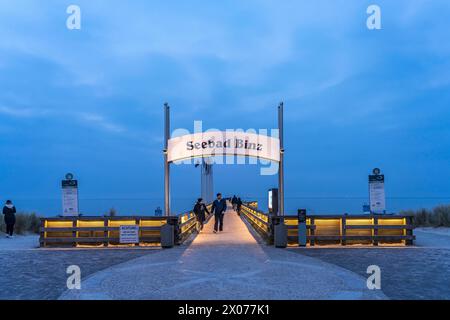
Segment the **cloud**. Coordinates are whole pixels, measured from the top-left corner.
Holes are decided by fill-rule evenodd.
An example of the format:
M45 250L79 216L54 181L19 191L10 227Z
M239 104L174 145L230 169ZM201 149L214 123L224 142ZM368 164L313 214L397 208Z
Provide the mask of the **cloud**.
M16 118L23 119L43 117L47 118L52 117L64 118L66 120L69 118L74 117L80 120L83 124L99 129L114 133L122 133L126 131L124 127L108 120L103 116L99 114L89 113L81 113L62 111L58 112L37 108L21 108L15 107L15 108L3 106L0 105L0 114Z
M125 132L125 128L108 120L103 116L98 114L88 113L82 113L78 114L80 120L85 124L86 124L95 128L100 128L107 131L115 133L121 133Z
M49 114L48 110L29 108L9 107L0 105L0 113L9 116L20 118L31 118L41 116L46 116Z
M59 155L66 155L57 140L70 136L70 148L77 148L87 143L109 147L113 155L119 143L133 149L137 163L152 153L160 155L163 118L162 104L167 101L173 108L173 127L184 126L202 118L208 127L276 127L276 105L285 100L285 121L291 150L297 149L308 155L297 158L287 155L288 161L311 161L297 166L288 176L302 180L307 171L329 177L335 174L339 160L351 153L368 154L363 145L374 143L384 149L359 166L369 166L383 156L387 163L400 166L402 159L390 157L389 147L400 153L407 146L417 154L424 150L444 150L441 137L415 144L407 141L408 137L422 136L427 131L443 137L448 127L450 44L447 40L449 0L426 1L422 0L376 0L382 9L383 31L370 33L365 26L366 8L371 2L357 0L315 1L284 0L280 2L263 0L193 1L134 0L132 4L123 0L76 0L82 11L82 30L68 31L65 24L67 2L17 0L2 1L0 37L0 114L14 130L12 142L18 139L28 148L21 160L33 159L37 142L52 144ZM321 155L316 149L335 138L335 149ZM124 188L154 188L144 184L123 185ZM311 182L311 187L321 190L320 182ZM423 173L431 166L424 159L423 166ZM98 135L79 127L100 130ZM123 173L129 175L133 168L123 168ZM437 176L436 181L448 180L448 174L444 177ZM371 141L371 134L378 129L376 139ZM160 172L156 165L147 172ZM351 176L354 169L349 168L345 175ZM86 156L81 147L78 156ZM404 167L411 168L407 158ZM343 182L342 189L351 188ZM149 163L141 161L143 169Z

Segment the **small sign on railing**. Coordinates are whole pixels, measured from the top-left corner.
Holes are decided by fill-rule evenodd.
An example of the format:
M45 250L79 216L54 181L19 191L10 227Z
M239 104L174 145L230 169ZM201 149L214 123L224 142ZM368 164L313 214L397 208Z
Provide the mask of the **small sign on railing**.
M132 244L139 243L139 226L135 225L121 225L120 228L120 243L123 244Z

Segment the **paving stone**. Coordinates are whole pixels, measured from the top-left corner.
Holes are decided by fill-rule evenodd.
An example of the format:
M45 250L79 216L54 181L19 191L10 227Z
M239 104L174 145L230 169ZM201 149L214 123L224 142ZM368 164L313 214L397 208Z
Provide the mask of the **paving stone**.
M157 250L127 249L90 249L82 250L78 249L68 250L29 249L27 250L0 250L0 264L1 268L0 287L0 300L5 299L35 299L39 300L50 299L56 299L67 289L66 284L67 277L66 270L69 265L78 265L81 270L82 279L83 279L96 272L117 264L145 255L149 255Z
M226 214L224 232L216 234L212 232L213 219L206 225L204 230L189 245L161 251L154 255L141 257L96 273L84 281L81 292L67 291L59 298L64 299L90 299L97 297L106 297L110 299L237 299L255 300L276 299L383 299L387 297L381 292L367 290L365 278L347 270L319 260L262 244L257 242L245 223L230 209Z
M378 265L381 269L381 289L390 299L450 299L450 249L411 247L413 248L368 248L322 249L295 249L291 251L301 255L316 258L326 262L334 264L358 274L364 277L368 277L366 270L369 265Z

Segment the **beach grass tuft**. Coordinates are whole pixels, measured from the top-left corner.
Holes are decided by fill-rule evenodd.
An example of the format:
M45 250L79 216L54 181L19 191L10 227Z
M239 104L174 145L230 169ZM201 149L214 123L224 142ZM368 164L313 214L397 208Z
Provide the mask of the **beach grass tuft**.
M36 234L39 233L40 223L40 219L36 213L29 213L21 212L16 214L16 222L14 228L14 233L22 235L28 233L32 233ZM3 217L0 220L0 231L5 232L6 230L6 226Z
M428 209L410 210L402 211L399 213L413 216L413 223L415 227L450 227L450 205L440 205L430 210Z

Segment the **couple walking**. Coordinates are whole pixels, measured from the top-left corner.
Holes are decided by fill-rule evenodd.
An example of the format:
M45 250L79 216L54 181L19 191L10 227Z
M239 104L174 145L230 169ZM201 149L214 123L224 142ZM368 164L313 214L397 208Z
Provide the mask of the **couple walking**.
M233 209L236 211L239 216L240 214L241 207L242 205L242 201L240 197L236 197L236 195L234 195L231 201L232 205L233 205Z
M222 198L222 194L218 192L216 200L213 202L211 210L214 214L215 220L214 229L214 233L217 233L219 231L223 231L223 223L225 211L227 210L227 205L226 200ZM204 222L206 218L205 212L209 214L209 212L206 206L202 201L202 198L199 198L193 210L195 214L200 225L200 230L202 230Z

